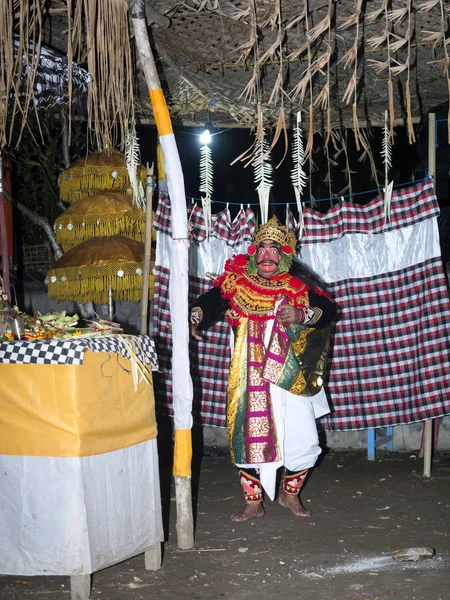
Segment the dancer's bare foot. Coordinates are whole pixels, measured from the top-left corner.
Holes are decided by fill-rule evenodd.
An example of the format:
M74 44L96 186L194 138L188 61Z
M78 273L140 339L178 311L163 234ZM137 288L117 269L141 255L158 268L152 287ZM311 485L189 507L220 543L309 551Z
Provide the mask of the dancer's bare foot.
M258 518L264 516L264 509L261 502L255 502L251 503L246 503L244 508L240 512L232 514L231 517L232 521L240 522L248 520L252 518Z
M307 518L311 516L312 511L304 507L298 495L289 494L282 490L278 496L277 500L280 505L284 507L289 508L294 515Z

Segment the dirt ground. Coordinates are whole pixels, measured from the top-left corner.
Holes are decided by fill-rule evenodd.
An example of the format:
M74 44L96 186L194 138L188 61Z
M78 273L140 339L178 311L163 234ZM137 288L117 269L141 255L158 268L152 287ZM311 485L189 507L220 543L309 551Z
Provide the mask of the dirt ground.
M450 600L450 456L441 454L434 457L431 479L422 478L423 460L414 455L378 451L376 460L370 463L363 452L326 452L302 491L303 503L314 511L310 519L298 518L274 502L267 501L265 517L243 523L233 523L229 517L242 503L236 472L224 451L204 448L193 477L193 486L196 521L195 548L181 552L176 546L174 490L165 489L170 480L170 472L162 465L163 508L166 531L162 569L153 572L145 571L143 554L93 575L92 598L102 600L177 599L214 600L224 598L231 600L271 600L275 598L317 600ZM0 600L70 600L69 577L32 577L0 576ZM433 547L436 553L434 558L417 562L395 562L391 556L394 551L411 547Z

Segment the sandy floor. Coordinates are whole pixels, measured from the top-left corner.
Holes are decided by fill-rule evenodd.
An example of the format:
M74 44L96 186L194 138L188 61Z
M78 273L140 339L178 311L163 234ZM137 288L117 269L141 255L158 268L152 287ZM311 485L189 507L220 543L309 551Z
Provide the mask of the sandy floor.
M302 494L305 505L314 509L311 519L296 518L288 510L268 501L264 518L236 524L228 516L242 504L236 471L225 454L205 448L199 477L193 477L193 490L196 495L196 546L190 551L178 551L175 529L175 505L172 491L164 492L165 482L169 481L163 469L163 500L167 539L164 545L163 568L154 572L145 571L143 554L93 575L92 598L103 600L172 599L210 600L224 598L231 600L252 599L267 600L276 598L314 600L450 600L450 456L436 455L431 479L422 478L423 460L409 455L378 452L376 461L370 463L362 452L331 452L325 455L309 480ZM5 600L65 600L70 598L69 577L17 577L1 576L0 581L0 599ZM392 558L393 551L410 547L433 547L436 552L435 558L413 563L396 562Z

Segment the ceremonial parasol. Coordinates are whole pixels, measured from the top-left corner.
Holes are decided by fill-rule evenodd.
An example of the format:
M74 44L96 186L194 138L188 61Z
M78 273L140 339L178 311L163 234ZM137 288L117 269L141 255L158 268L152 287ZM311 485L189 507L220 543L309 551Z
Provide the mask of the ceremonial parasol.
M94 238L75 246L54 263L48 272L46 280L49 298L58 301L67 300L82 303L93 302L99 304L104 304L108 303L110 315L112 319L112 300L141 301L142 279L144 267L144 244L138 241L119 236ZM153 291L154 280L151 276L149 290Z
M86 197L76 201L63 213L55 220L56 238L57 242L62 245L65 252L77 245L92 238L119 235L142 242L144 241L145 227L145 211L133 206L132 196L115 191L106 190L95 195Z
M62 201L72 203L85 197L94 195L105 190L112 190L127 194L131 193L131 185L125 155L115 150L108 152L96 152L76 160L64 171L59 175L60 197ZM141 166L139 176L141 182L145 185L146 177L146 168Z

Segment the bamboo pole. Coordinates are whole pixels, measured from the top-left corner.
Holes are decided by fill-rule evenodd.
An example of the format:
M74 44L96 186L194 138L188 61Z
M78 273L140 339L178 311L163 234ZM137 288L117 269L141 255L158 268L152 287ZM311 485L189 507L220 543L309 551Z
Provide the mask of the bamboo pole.
M191 433L193 389L189 366L188 273L188 249L189 245L184 178L169 113L162 89L148 37L144 2L140 0L127 0L132 19L138 56L148 87L160 143L162 148L171 208L172 235L170 280L169 286L170 311L172 330L172 379L175 437L173 473L175 480L177 503L177 541L179 549L191 549L194 543L191 485L192 439Z
M433 178L433 183L435 187L436 165L436 117L435 113L429 113L428 142L428 170L429 176ZM433 419L429 419L424 422L424 456L423 477L431 477L432 449L433 427Z
M3 293L10 301L10 288L9 267L8 244L6 223L5 210L5 206L4 204L5 200L3 190L3 159L0 148L0 237L2 260Z
M154 164L149 168L147 164L146 193L146 211L144 253L144 266L142 286L141 305L141 316L140 331L142 335L147 335L148 331L148 316L149 294L149 286L151 262L152 221L152 202L154 186Z

